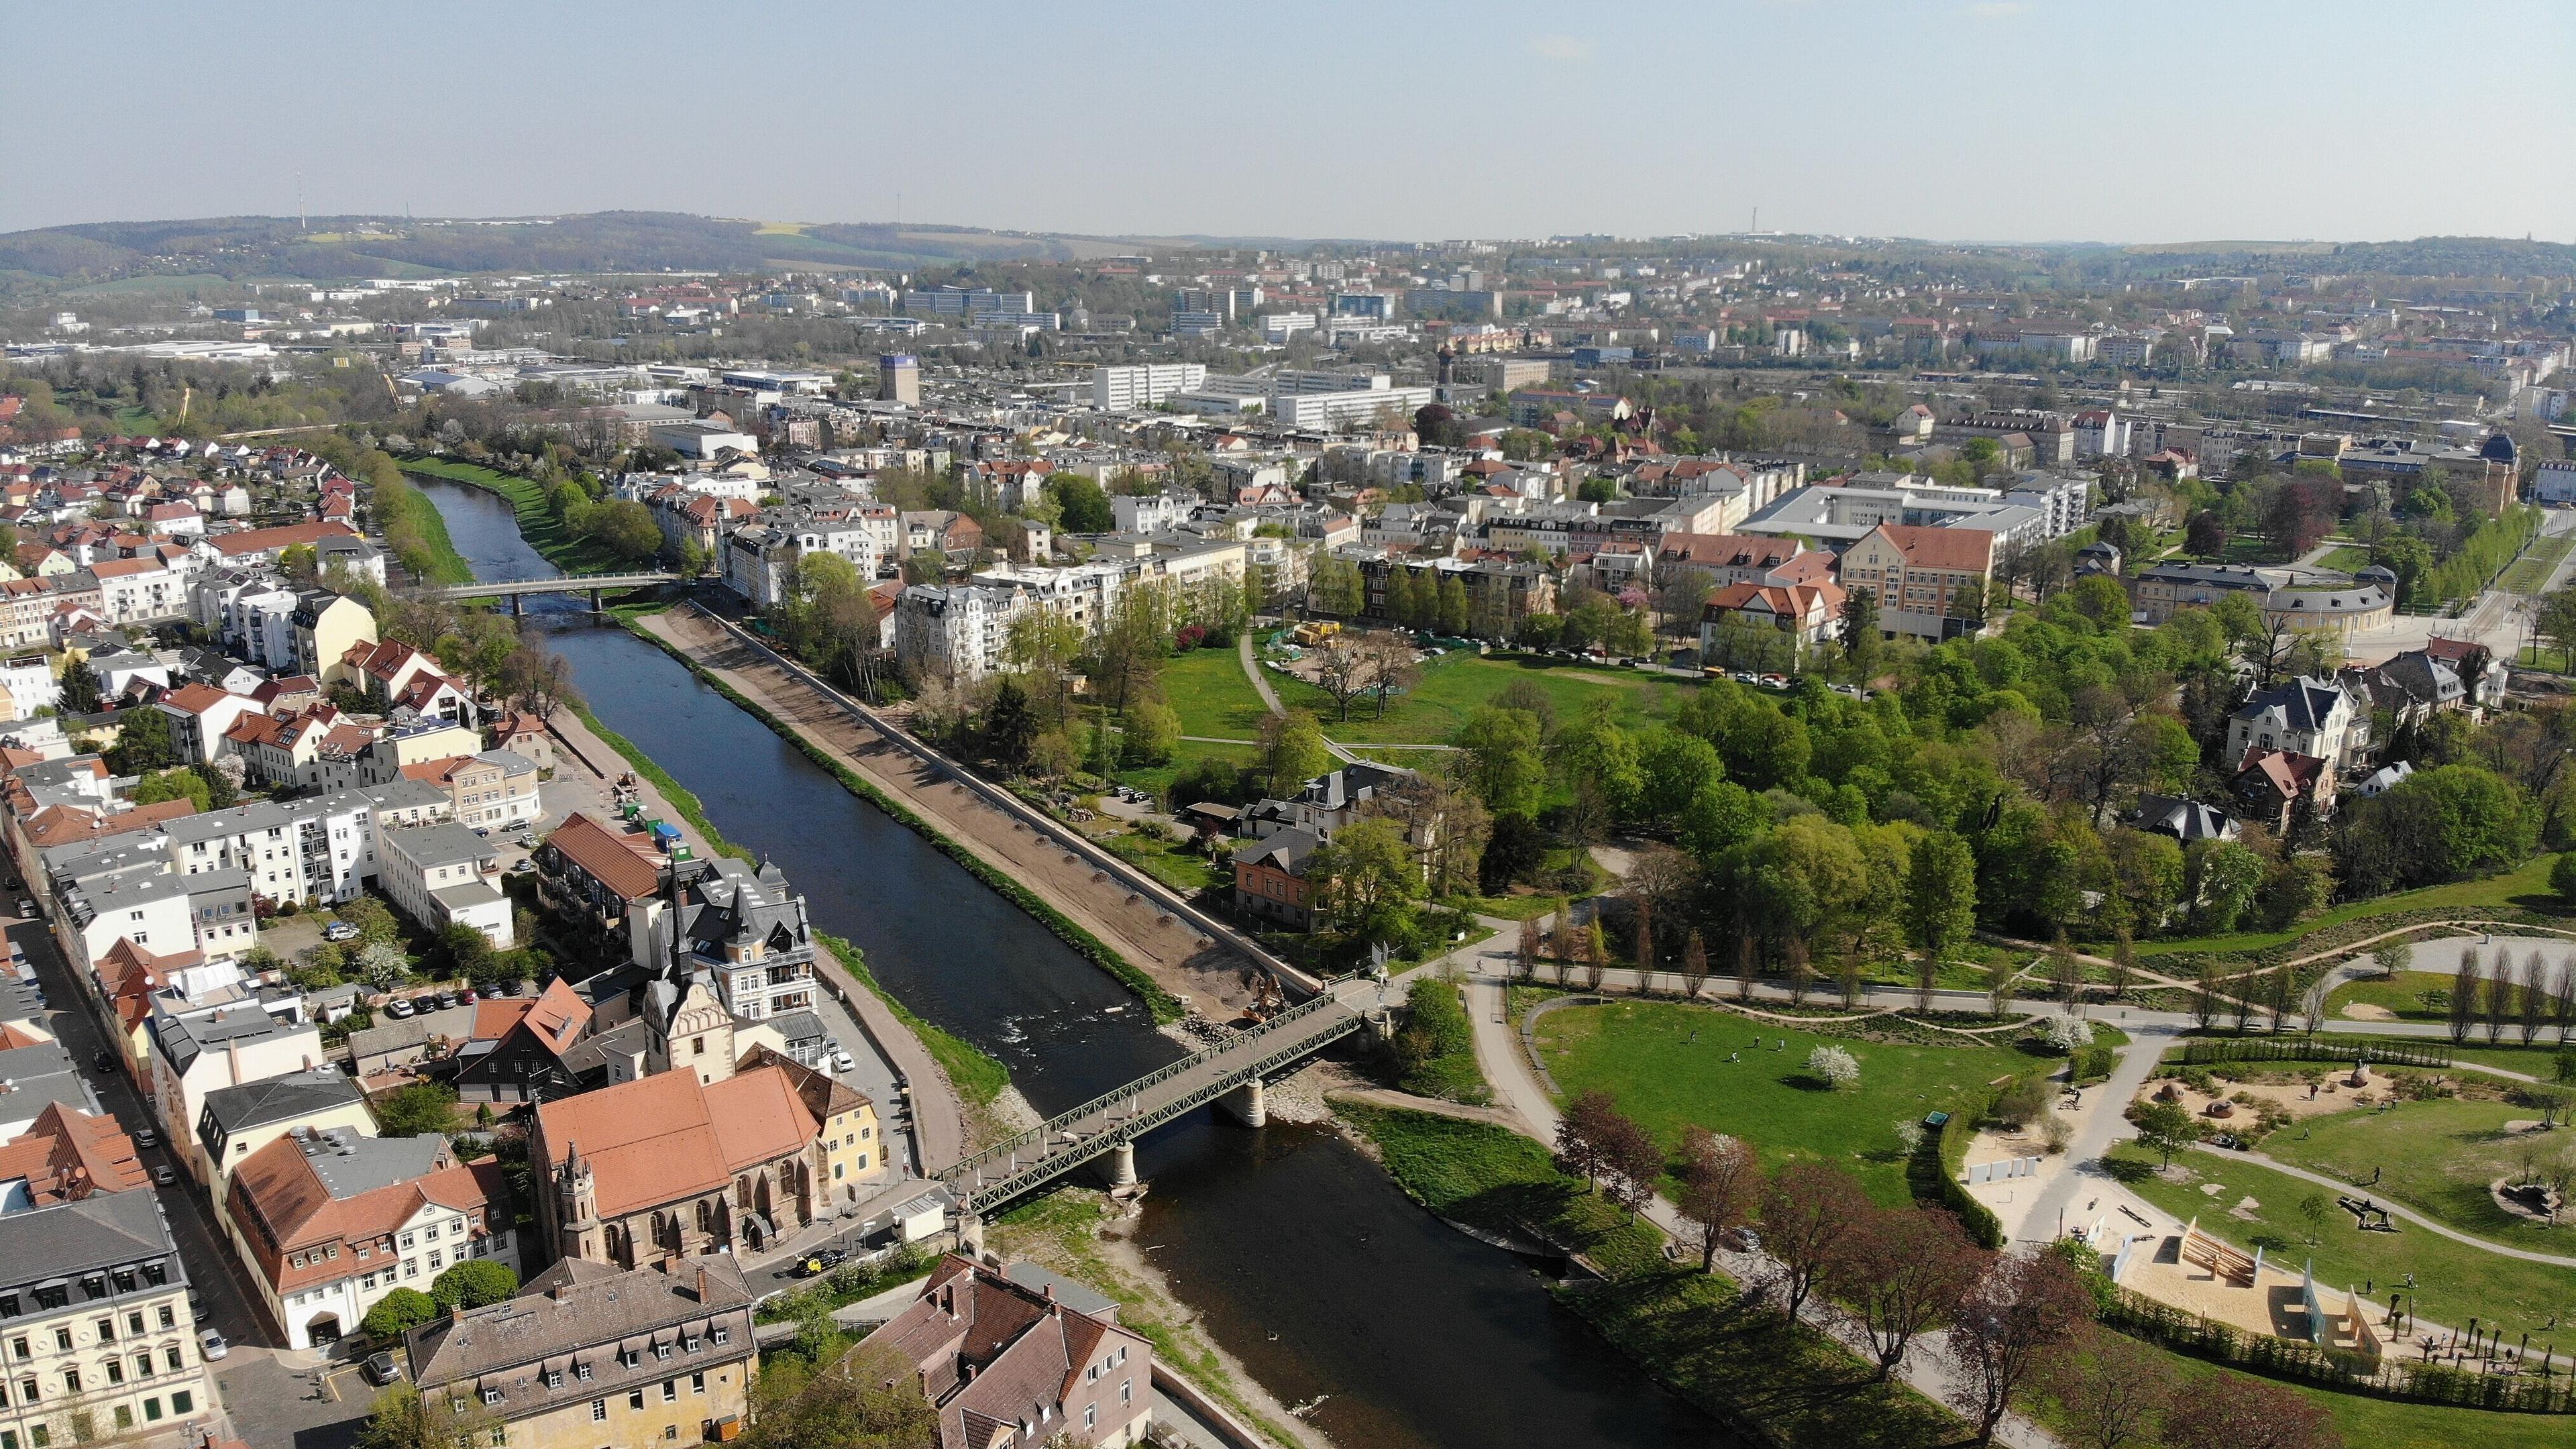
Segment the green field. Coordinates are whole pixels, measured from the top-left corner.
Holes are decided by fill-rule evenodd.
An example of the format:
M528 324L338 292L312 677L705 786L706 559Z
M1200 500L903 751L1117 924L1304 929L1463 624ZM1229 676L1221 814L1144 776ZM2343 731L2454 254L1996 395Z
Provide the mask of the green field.
M2174 1183L2155 1173L2157 1154L2126 1143L2108 1154L2116 1171L2139 1195L2180 1219L2199 1218L2202 1228L2248 1251L2262 1245L2287 1265L2313 1262L2318 1283L2338 1290L2350 1285L2385 1303L2388 1286L2413 1272L2418 1286L2407 1294L2410 1309L2447 1326L2464 1327L2470 1317L2505 1328L2509 1340L2522 1329L2541 1335L2546 1320L2576 1318L2576 1271L2500 1256L2410 1225L2395 1233L2361 1232L2350 1214L2332 1207L2335 1193L2234 1156L2196 1150L2177 1156L2176 1166L2196 1175L2189 1183ZM2331 1211L2312 1246L2298 1204L2310 1195L2323 1195ZM2257 1201L2250 1221L2231 1215L2231 1208L2248 1196ZM2209 1182L2221 1186L2215 1195L2201 1190Z
M2434 1002L2445 1002L2454 977L2447 971L2408 970L2395 976L2349 982L2336 988L2328 1000L2329 1016L2355 1020L2378 1019L2370 1015L2352 1016L2345 1008L2356 1005L2379 1008L2405 1020L2447 1022L2448 1005L2427 1004L2428 992ZM2429 958L2441 942L2417 942L2417 948Z
M2498 586L2509 592L2526 595L2535 595L2541 592L2558 563L2565 557L2571 545L2576 545L2576 534L2560 534L2536 537L2519 558L2505 570L2498 581Z
M2386 1112L2349 1112L2320 1117L2272 1135L2258 1145L2267 1156L2346 1181L2366 1181L2375 1169L2384 1175L2375 1191L2482 1239L2558 1256L2576 1256L2576 1236L2511 1214L2496 1206L2486 1184L2498 1177L2515 1175L2523 1141L2546 1156L2567 1148L2565 1134L2534 1134L2527 1139L2510 1138L2501 1130L2505 1121L2536 1119L2536 1109L2494 1101L2440 1099L2403 1102Z
M1185 845L1152 841L1133 834L1124 834L1102 841L1106 849L1138 866L1165 884L1187 896L1194 895L1217 882L1217 872L1204 854ZM1230 867L1225 880L1231 881Z
M1179 717L1183 735L1217 739L1257 740L1267 710L1242 668L1236 650L1200 649L1177 656L1165 665L1160 677L1165 698Z
M1561 1301L1678 1394L1721 1418L1755 1426L1737 1438L1751 1442L1889 1449L1959 1443L1960 1424L1944 1410L1901 1385L1871 1385L1856 1358L1809 1327L1791 1328L1776 1311L1747 1310L1732 1281L1662 1259L1663 1235L1649 1223L1629 1219L1605 1198L1555 1170L1545 1147L1496 1125L1340 1102L1336 1108L1373 1141L1388 1171L1410 1196L1444 1218L1523 1237L1538 1229L1556 1242L1578 1248L1609 1280L1601 1285L1560 1289Z
M1535 682L1551 696L1559 721L1570 720L1596 701L1609 700L1624 727L1639 727L1680 689L1695 687L1673 678L1522 656L1483 657L1461 652L1444 655L1423 665L1419 682L1405 693L1391 696L1381 719L1373 696L1353 700L1347 722L1338 718L1339 708L1324 690L1275 671L1267 673L1285 706L1315 711L1329 736L1342 741L1423 744L1447 743L1472 712L1509 684L1522 679Z
M2336 547L2317 557L2313 567L2347 573L2351 573L2368 566L2372 560L2370 550L2360 545L2347 544Z
M2562 905L2547 883L2557 855L2544 852L2512 872L2482 879L2447 883L2346 904L2324 912L2282 932L2253 932L2138 942L2136 949L2141 958L2187 952L2252 952L2287 944L2315 931L2354 920L2418 910L2498 911L2521 909L2557 913Z
M512 503L521 535L533 549L565 572L571 574L628 571L636 567L593 541L572 536L547 510L544 488L536 482L477 465L432 458L405 458L398 464L404 472L473 485L495 493Z
M1896 1128L1934 1111L1957 1111L1978 1097L1986 1083L2026 1065L2028 1059L1999 1048L1883 1044L1808 1033L1710 1008L1666 1002L1563 1008L1539 1019L1536 1035L1542 1057L1564 1093L1603 1089L1671 1149L1677 1149L1685 1126L1693 1123L1751 1141L1772 1168L1799 1157L1821 1158L1854 1171L1877 1201L1894 1206L1912 1199ZM1805 1070L1808 1052L1827 1042L1849 1050L1862 1068L1857 1087L1832 1092Z

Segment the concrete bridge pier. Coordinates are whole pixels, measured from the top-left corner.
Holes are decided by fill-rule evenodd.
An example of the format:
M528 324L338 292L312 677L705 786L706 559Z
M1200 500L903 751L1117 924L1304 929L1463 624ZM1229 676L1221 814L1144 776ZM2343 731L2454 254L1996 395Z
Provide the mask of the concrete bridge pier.
M1136 1171L1133 1141L1121 1139L1111 1151L1108 1175L1112 1189L1134 1187L1139 1179Z
M981 1216L970 1211L960 1213L957 1230L959 1252L970 1258L980 1258L983 1250L983 1236L984 1224Z
M511 615L515 618L522 616L524 611L523 604L523 596L515 593L508 596Z
M1266 1126L1266 1104L1264 1084L1260 1077L1251 1077L1242 1087L1218 1099L1218 1106L1247 1127L1258 1128Z
M591 588L588 592L591 613L596 614L601 613L603 591Z

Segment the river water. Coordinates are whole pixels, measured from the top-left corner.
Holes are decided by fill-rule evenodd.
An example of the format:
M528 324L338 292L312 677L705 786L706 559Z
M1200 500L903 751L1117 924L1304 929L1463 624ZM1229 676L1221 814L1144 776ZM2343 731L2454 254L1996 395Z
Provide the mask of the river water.
M1666 1394L1559 1307L1519 1261L1443 1227L1405 1198L1376 1165L1331 1130L1280 1123L1249 1131L1202 1110L1139 1143L1138 1169L1152 1184L1138 1238L1178 1295L1271 1393L1292 1404L1325 1396L1310 1421L1348 1449L1481 1449L1509 1445L1717 1445L1731 1442L1709 1420ZM542 622L597 717L635 742L701 798L710 819L734 842L773 855L805 894L814 921L860 945L877 977L915 1011L997 1055L1039 1112L1063 1111L1181 1055L1119 985L902 825L870 806L658 650L618 629L584 625L571 601L529 600L530 622ZM556 571L521 540L509 505L479 489L415 478L442 512L456 548L487 582L551 577Z

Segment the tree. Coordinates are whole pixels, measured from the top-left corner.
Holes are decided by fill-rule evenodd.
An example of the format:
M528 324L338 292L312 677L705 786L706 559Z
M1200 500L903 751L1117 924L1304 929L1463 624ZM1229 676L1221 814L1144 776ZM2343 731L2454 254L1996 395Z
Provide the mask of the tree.
M463 1400L466 1408L457 1409L458 1399L443 1394L435 1401L424 1397L413 1383L398 1380L378 1394L355 1440L356 1449L484 1449L499 1423L476 1400ZM426 1304L429 1300L414 1289L397 1288L368 1313L365 1326L373 1334L378 1313L403 1294ZM379 1335L379 1341L390 1341L400 1330ZM425 1309L423 1321L435 1313Z
M1682 968L1688 998L1695 1001L1699 998L1711 974L1706 948L1699 929L1695 927L1689 931L1682 959Z
M1860 1077L1860 1066L1849 1051L1836 1045L1826 1044L1815 1047L1808 1056L1806 1065L1810 1074L1825 1082L1831 1089L1838 1090L1857 1085Z
M1883 1383L1895 1374L1917 1336L1951 1318L1978 1276L1982 1258L1953 1213L1910 1205L1892 1209L1870 1208L1838 1244L1823 1273L1824 1290L1842 1305L1877 1365L1876 1379Z
M1975 1284L1964 1296L1946 1342L1947 1355L1955 1371L1949 1398L1952 1406L1971 1422L1978 1444L1991 1443L1996 1427L2038 1375L2086 1325L2091 1311L2091 1298L2062 1255L2045 1253L1986 1255Z
M1344 618L1354 618L1363 611L1365 600L1364 579L1356 563L1336 557L1317 559L1311 574L1308 597L1310 607L1317 612Z
M469 980L487 977L494 953L490 940L480 928L459 921L453 922L439 933L439 942L450 963L454 977Z
M1762 1195L1762 1176L1758 1158L1749 1144L1693 1124L1686 1129L1682 1147L1681 1189L1678 1206L1688 1229L1688 1240L1700 1250L1703 1272L1711 1271L1721 1239L1730 1230L1741 1226Z
M1478 861L1478 883L1487 895L1499 895L1535 874L1544 863L1547 844L1546 833L1525 813L1497 813L1493 818L1491 831Z
M120 775L140 775L179 763L177 750L172 737L169 716L154 706L137 706L120 711L116 717L119 728L117 743L107 752L106 759L110 769Z
M2208 1381L2194 1385L2191 1392L2175 1396L2162 1424L2161 1440L2170 1449L2339 1449L2342 1441L2328 1409L2308 1396L2281 1384L2221 1370Z
M632 563L652 559L664 545L663 536L648 507L639 501L624 499L611 499L595 505L584 514L584 532L622 560Z
M1883 651L1878 606L1873 589L1855 586L1848 591L1840 619L1843 660L1854 678L1865 682L1875 671L1875 665Z
M2478 952L2473 948L2463 948L2449 994L2448 1011L2448 1027L2451 1040L2456 1045L2465 1043L2473 1026L2481 981Z
M1364 818L1345 826L1310 854L1306 868L1317 910L1343 935L1359 941L1397 943L1411 936L1413 903L1422 895L1423 873L1401 826L1385 818Z
M2174 1153L2186 1150L2199 1141L2202 1130L2200 1123L2181 1103L2151 1100L2135 1107L2130 1114L2131 1121L2139 1128L2139 1140L2151 1149L2159 1152L2165 1166L2170 1167Z
M1045 489L1057 504L1062 528L1068 534L1100 534L1112 531L1116 526L1114 509L1100 484L1087 476L1066 472L1058 472L1049 476Z
M922 1393L920 1373L890 1345L862 1346L809 1371L798 1357L782 1354L765 1361L753 1391L756 1414L737 1444L743 1449L924 1449L939 1442L938 1411Z
M139 780L131 795L134 804L143 805L183 799L191 801L200 813L210 809L211 790L206 780L193 769L180 767L145 776Z
M1543 795L1549 771L1542 750L1539 718L1525 711L1486 706L1476 709L1462 726L1454 740L1466 758L1468 783L1497 817L1534 814Z
M1604 1121L1604 1137L1600 1144L1607 1187L1611 1198L1627 1211L1631 1219L1652 1200L1666 1162L1663 1152L1651 1133L1635 1120L1613 1110Z
M409 973L410 961L400 945L392 941L366 941L348 958L359 979L377 991L387 991L399 984Z
M1935 971L1949 948L1972 932L1977 898L1975 854L1963 838L1943 830L1927 836L1914 847L1909 861L1906 884L1905 914L1908 931L1923 948L1926 968Z
M1619 1117L1614 1100L1607 1093L1593 1088L1580 1093L1569 1102L1559 1122L1554 1145L1555 1162L1561 1172L1584 1179L1588 1191L1597 1185L1598 1179L1607 1164L1606 1145L1612 1133L1611 1120Z
M1787 1314L1793 1323L1824 1271L1842 1249L1846 1238L1870 1213L1869 1201L1855 1178L1841 1169L1817 1161L1795 1162L1771 1178L1763 1196L1760 1216L1765 1250L1778 1261Z
M1005 676L997 687L991 703L985 711L983 731L986 750L1004 768L1016 773L1026 768L1041 725L1031 708L1027 693L1015 677Z
M2311 1192L2301 1197L2297 1204L2297 1211L2307 1228L2307 1240L2312 1246L2319 1241L2322 1231L2332 1214L2332 1206L2322 1194Z
M96 710L104 689L100 676L84 656L72 659L66 666L60 680L60 696L64 710L77 713L87 713Z
M1389 695L1409 688L1420 679L1420 670L1413 647L1399 637L1380 634L1367 636L1361 646L1364 659L1365 688L1375 696L1376 717L1383 720Z
M386 1094L374 1101L374 1109L382 1135L389 1137L413 1136L447 1132L454 1124L454 1109L458 1096L453 1088L439 1082L418 1082Z
M1149 766L1162 765L1170 760L1179 742L1181 726L1177 713L1161 700L1142 700L1131 704L1125 713L1122 749L1126 763Z
M1266 716L1261 726L1261 748L1267 793L1274 798L1290 798L1302 790L1306 781L1329 772L1333 762L1318 721L1309 711L1291 709L1285 713Z
M471 1259L455 1264L438 1275L431 1285L431 1297L439 1310L472 1309L503 1301L515 1295L519 1286L519 1276L507 1266L491 1259Z
M2077 1449L2116 1449L2145 1440L2157 1416L2171 1403L2180 1381L2166 1355L2127 1335L2090 1325L2077 1336L2076 1350L2059 1355L2049 1367L2046 1386L2065 1412Z
M1544 949L1543 934L1535 916L1523 917L1520 924L1515 952L1515 975L1518 979L1529 980L1535 979L1536 965Z
M362 1321L362 1329L381 1344L395 1340L410 1328L429 1321L440 1313L438 1306L430 1296L411 1288L395 1288L371 1308Z

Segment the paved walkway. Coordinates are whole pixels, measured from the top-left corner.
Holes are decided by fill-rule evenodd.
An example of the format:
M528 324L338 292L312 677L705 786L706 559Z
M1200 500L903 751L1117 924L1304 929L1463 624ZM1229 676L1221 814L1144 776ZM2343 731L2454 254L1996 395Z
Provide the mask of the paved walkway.
M1244 671L1269 713L1276 716L1285 714L1285 710L1272 685L1258 665L1253 648L1254 630L1247 627L1238 637L1238 656ZM1326 737L1326 749L1343 764L1357 763L1360 758L1353 750Z
M2221 1157L2250 1161L2280 1173L2342 1194L2365 1195L2376 1205L2387 1208L2392 1216L2402 1218L2434 1233L2478 1250L2550 1266L2576 1268L2576 1258L2523 1249L2479 1238L2446 1225L2424 1213L2382 1195L2376 1190L2304 1169L2255 1151L2233 1151L2202 1142L2197 1148Z

